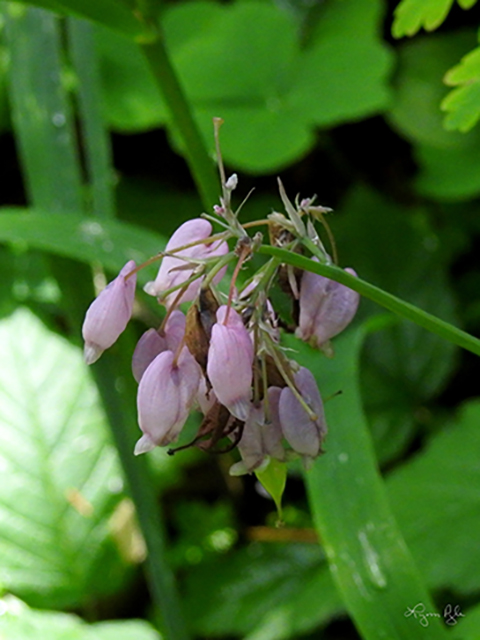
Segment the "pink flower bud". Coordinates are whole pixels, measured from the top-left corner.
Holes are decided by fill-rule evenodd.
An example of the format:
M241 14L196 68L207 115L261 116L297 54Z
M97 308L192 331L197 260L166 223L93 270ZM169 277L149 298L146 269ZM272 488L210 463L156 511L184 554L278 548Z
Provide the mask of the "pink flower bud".
M327 431L323 405L315 379L309 370L303 367L294 375L295 385L305 402L311 410L313 415L309 415L298 399L288 386L281 390L278 407L279 418L284 437L294 450L299 454L313 458L319 454L322 442Z
M302 276L299 302L300 306L299 326L296 332L296 336L306 341L312 341L315 346L321 346L342 331L352 320L357 310L360 298L359 294L346 286L314 273L305 271ZM356 272L348 268L344 270L350 274L356 276Z
M199 367L187 349L183 349L175 365L173 352L169 350L161 352L147 368L141 379L138 390L137 402L139 423L140 427L144 434L137 443L135 450L136 455L147 452L157 446L165 446L177 438L187 418L197 392L201 375Z
M217 241L210 244L199 244L177 252L178 257L182 255L183 259L173 256L167 256L163 258L156 280L147 283L144 288L147 294L161 297L162 292L183 283L191 277L196 265L189 266L185 258L204 259L225 255L228 251L228 244L224 241ZM197 218L188 221L181 225L174 233L168 242L165 251L170 252L176 248L210 237L212 230L212 226L208 220ZM190 284L178 302L186 302L194 300L198 295L203 277L199 278ZM170 294L162 301L168 307L172 305L179 291ZM220 271L213 279L215 283L219 282L225 273L226 268Z
M136 283L136 273L125 281L125 276L133 270L136 266L134 261L129 261L122 269L117 277L105 287L99 295L92 303L87 311L82 329L82 334L85 342L84 357L87 364L92 364L100 357L104 350L113 345L120 335L124 331L132 313Z
M217 323L213 326L208 354L207 373L218 401L229 409L230 413L241 420L246 420L250 409L251 389L252 384L253 346L248 332L244 325L240 316L232 307L229 312L227 306L223 305L216 311ZM228 322L224 323L228 312Z
M139 383L144 372L157 355L166 350L170 350L175 352L184 336L186 320L184 315L179 309L172 312L167 321L164 331L158 331L152 328L148 330L142 335L137 344L132 357L132 372L136 381Z

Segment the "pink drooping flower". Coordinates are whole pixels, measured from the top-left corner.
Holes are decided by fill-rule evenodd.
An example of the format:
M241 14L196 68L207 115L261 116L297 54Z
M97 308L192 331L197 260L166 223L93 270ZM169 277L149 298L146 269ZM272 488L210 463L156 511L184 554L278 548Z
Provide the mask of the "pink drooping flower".
M182 250L171 256L164 257L155 281L149 281L143 289L149 294L157 297L169 308L177 298L178 291L172 293L163 300L162 293L171 288L187 281L193 274L196 264L193 263L189 265L188 258L197 259L206 259L214 257L220 257L228 253L228 244L221 239L208 244L199 244ZM197 218L188 221L181 225L173 234L167 244L165 251L170 252L179 247L207 238L211 235L212 229L210 222L202 218ZM177 303L191 301L195 299L200 289L202 278L199 278L190 284ZM213 279L214 284L219 282L225 273L226 268L220 271Z
M201 375L200 367L185 347L175 363L175 354L169 350L163 351L153 360L144 373L139 384L137 402L139 425L144 434L137 443L135 450L136 455L149 451L156 446L164 446L176 440L188 416L191 407L196 397Z
M345 329L354 317L358 307L360 298L358 293L346 286L314 273L306 271L302 275L299 304L300 308L299 325L295 334L303 340L310 341L318 348ZM348 268L344 270L350 274L356 276L355 271Z
M280 423L278 419L278 402L281 389L277 387L270 387L268 391L269 416L265 416L265 404L263 400L257 406L253 405L244 426L241 438L238 447L242 460L231 467L230 475L240 475L261 469L272 458L283 461L285 460L285 453L282 443L283 436Z
M311 410L311 416L289 387L285 387L281 391L278 404L278 415L284 437L291 446L293 450L302 455L313 458L319 455L322 442L327 432L327 429L322 400L314 377L308 369L301 367L294 377L296 387L305 402Z
M246 420L250 409L251 390L253 373L252 369L254 353L253 345L249 334L243 323L241 316L232 308L223 305L218 309L216 314L217 322L212 328L207 365L207 374L217 398L220 403L227 407L232 415L241 420Z
M136 273L126 280L125 276L133 270L136 266L134 261L129 261L122 269L117 277L105 287L99 295L92 303L87 311L82 329L82 334L85 342L84 357L87 364L92 364L100 357L104 350L112 346L124 330L131 317L135 293L136 281Z
M157 355L166 350L176 351L185 333L185 326L186 322L185 315L179 310L174 310L169 317L163 331L152 329L147 330L141 337L137 344L132 357L132 371L136 381L140 382L144 372Z

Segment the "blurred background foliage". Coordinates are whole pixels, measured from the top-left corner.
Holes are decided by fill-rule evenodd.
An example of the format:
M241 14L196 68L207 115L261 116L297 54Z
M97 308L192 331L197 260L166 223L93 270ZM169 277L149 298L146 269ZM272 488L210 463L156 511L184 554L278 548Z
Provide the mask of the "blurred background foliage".
M42 639L159 640L154 609L141 568L147 554L131 498L140 500L123 475L137 432L133 413L135 388L128 361L135 338L159 320L157 306L140 294L133 326L112 350L112 389L104 391L107 368L88 372L80 356L80 322L97 284L112 276L130 257L140 262L158 251L178 224L204 211L183 157L185 143L140 45L132 38L142 31L131 13L133 1L30 2L58 13L3 1L0 61L0 127L3 174L0 219L0 471L0 587L0 637L4 640ZM338 246L341 266L352 266L365 279L478 336L480 323L480 222L478 212L480 189L480 57L477 47L480 7L471 2L404 0L395 14L397 2L385 0L304 0L195 2L138 3L161 16L166 44L207 149L213 153L212 116L223 117L222 148L227 171L239 173L241 195L256 187L242 214L242 221L258 219L280 206L275 177L280 174L290 196L318 194L319 202L336 210L329 219ZM466 614L451 631L451 638L480 639L480 500L480 406L476 357L406 321L383 321L381 330L365 333L361 352L345 358L361 399L347 407L354 430L363 411L394 515L438 610L452 602ZM283 501L285 529L275 529L276 508L254 477L233 478L227 475L233 456L216 457L190 450L171 458L158 449L138 463L148 480L150 507L163 511L168 563L178 580L191 637L255 640L376 637L358 634L330 574L324 548L318 544L300 468L292 467ZM305 348L302 355L328 390L329 362ZM363 301L351 335L383 312L371 302ZM125 441L112 439L107 423L124 419L130 427ZM398 601L398 619L416 602ZM417 620L409 638L426 637ZM156 273L154 265L141 275L142 283ZM334 465L326 482L336 483Z

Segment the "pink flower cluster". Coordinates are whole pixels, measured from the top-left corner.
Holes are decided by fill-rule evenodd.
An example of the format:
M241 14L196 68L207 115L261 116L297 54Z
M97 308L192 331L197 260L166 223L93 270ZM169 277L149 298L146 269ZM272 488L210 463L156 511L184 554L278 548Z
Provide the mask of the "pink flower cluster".
M199 409L203 417L194 445L206 450L228 445L227 449L238 445L241 459L231 470L236 474L262 469L272 458L283 461L297 455L307 461L319 455L327 429L321 396L312 373L289 358L279 342L278 320L267 296L280 271L288 268L272 260L253 277L239 294L233 281L228 296L217 291L216 286L224 276L228 262L238 261L234 277L255 249L255 243L237 223L231 225L231 231L213 236L211 223L202 217L182 224L168 242L157 277L145 286L145 291L166 306L166 316L159 329L149 329L140 339L133 354L132 369L138 385L138 420L142 433L134 452L140 454L176 441L192 409ZM336 282L310 272L290 273L291 297L299 307L297 336L321 348L346 327L355 314L360 299L356 292ZM94 301L87 312L83 328L86 361L90 364L115 342L131 318L136 284L136 265L131 260ZM227 240L237 237L235 249L230 251ZM186 314L178 306L186 302L192 303ZM286 235L292 241L291 226L285 221ZM276 226L282 214L275 214ZM227 208L223 200L220 213Z

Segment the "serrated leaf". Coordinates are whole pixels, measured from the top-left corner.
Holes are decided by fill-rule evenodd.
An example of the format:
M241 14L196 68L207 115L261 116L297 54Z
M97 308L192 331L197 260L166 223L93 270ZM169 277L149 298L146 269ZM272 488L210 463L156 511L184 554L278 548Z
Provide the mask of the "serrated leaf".
M114 447L110 443L95 387L82 360L80 351L49 331L28 310L20 309L11 317L0 322L0 354L2 365L0 372L0 466L3 477L9 480L0 484L0 582L9 590L40 606L77 606L94 595L114 591L124 578L125 568L109 539L107 520L121 496L122 479Z
M75 215L63 216L45 213L38 213L27 210L5 208L0 211L0 241L23 245L47 251L59 255L90 263L100 262L104 267L114 272L118 271L128 260L133 259L139 264L156 254L165 246L165 240L156 233L126 223L113 220L99 221L89 217ZM140 281L148 277L143 270L140 274Z
M16 0L16 3L21 4L28 5L50 10L63 15L73 15L81 18L85 18L104 25L131 38L149 37L144 27L129 9L123 4L114 0ZM14 7L13 11L18 10Z
M426 448L411 461L390 475L387 484L391 501L396 517L419 567L431 586L440 589L448 588L459 593L467 593L480 590L480 573L472 568L480 565L480 550L478 543L480 532L480 514L478 508L478 493L476 489L480 482L480 467L478 463L478 452L480 448L480 399L465 403L454 423L430 440Z
M467 134L445 130L441 111L439 107L447 92L442 80L447 70L476 44L476 32L462 32L448 34L436 34L405 43L399 49L399 71L396 81L396 98L389 115L390 122L408 139L414 143L413 152L419 168L415 186L421 195L440 200L462 200L474 196L480 192L480 158L478 151L480 140L480 130L475 129Z
M431 31L439 27L445 19L449 12L454 0L402 0L396 8L394 14L394 20L392 28L392 33L394 37L399 38L406 35L411 36L418 32L422 27L427 31Z
M89 625L75 615L49 611L42 611L29 608L26 604L12 596L6 596L0 602L0 627L2 640L47 640L100 640L161 640L161 636L146 622L139 620L128 620L112 622L102 622Z
M445 76L445 83L451 86L460 85L446 96L441 103L441 109L447 112L444 123L446 130L458 130L462 132L467 132L477 123L480 117L480 47L472 51L461 60L460 64L452 68Z

